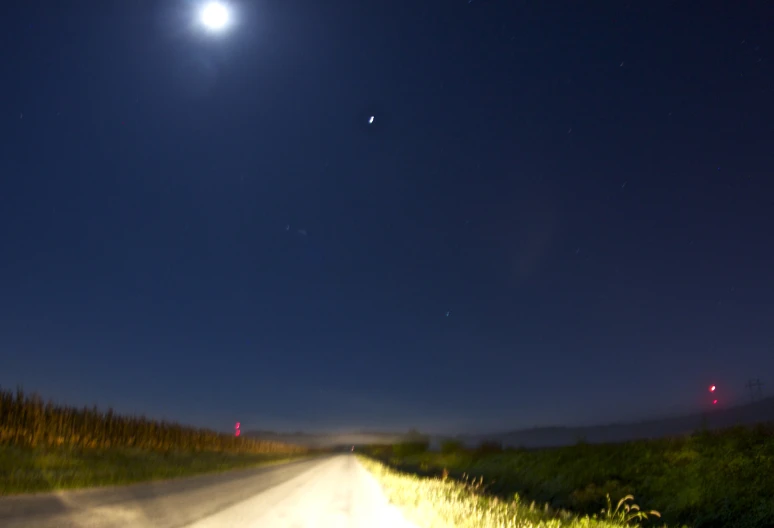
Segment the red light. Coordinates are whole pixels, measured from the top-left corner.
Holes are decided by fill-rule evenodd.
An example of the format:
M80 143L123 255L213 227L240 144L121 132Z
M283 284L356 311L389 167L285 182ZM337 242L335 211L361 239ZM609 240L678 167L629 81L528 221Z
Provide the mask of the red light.
M236 422L236 428L239 429L240 427L240 422Z
M710 393L711 392L714 392L716 390L716 386L715 385L711 385L709 388Z
M240 431L238 430L236 430L235 435L237 437L241 436L240 435Z
M717 404L718 402L718 400L716 399L714 400L713 401L713 405Z

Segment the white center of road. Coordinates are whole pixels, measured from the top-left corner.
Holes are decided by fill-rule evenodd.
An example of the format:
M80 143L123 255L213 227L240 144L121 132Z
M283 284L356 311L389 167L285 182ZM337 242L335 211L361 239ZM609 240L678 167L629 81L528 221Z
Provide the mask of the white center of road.
M417 528L412 524L406 521L398 510L387 501L377 481L359 464L354 456L341 456L326 461L304 473L249 499L192 524L187 528L219 528L224 527L271 528Z

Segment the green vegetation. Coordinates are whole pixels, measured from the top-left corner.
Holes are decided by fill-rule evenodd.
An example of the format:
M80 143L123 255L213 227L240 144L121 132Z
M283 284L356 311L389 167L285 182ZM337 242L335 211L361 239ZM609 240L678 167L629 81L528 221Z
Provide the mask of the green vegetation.
M605 528L638 527L640 521L646 521L652 514L639 511L628 497L620 501L616 509L610 509L597 516L579 516L563 511L522 501L518 495L505 500L486 495L483 491L481 480L461 482L442 477L438 478L422 478L415 475L399 472L371 459L360 457L364 466L371 471L382 485L389 500L404 512L405 517L423 528Z
M0 446L0 495L100 486L118 485L188 476L204 473L249 468L288 461L299 455L201 452L158 452L135 449L103 449L34 448L23 448L11 446Z
M761 426L753 428L740 427L714 432L702 432L688 437L598 445L582 443L569 447L537 450L503 449L494 443L468 450L445 443L439 452L424 452L400 457L393 448L373 448L370 454L390 463L394 467L426 475L441 475L445 472L452 477L461 478L465 475L483 479L487 492L500 497L512 497L515 492L527 499L583 514L595 514L604 509L611 511L607 496L614 502L632 494L644 508L659 510L665 523L672 525L686 524L697 528L774 526L774 425Z
M0 494L5 494L102 485L113 485L249 467L286 460L307 454L307 449L275 442L260 441L138 417L116 415L110 410L102 412L95 408L76 408L43 403L39 397L0 390Z

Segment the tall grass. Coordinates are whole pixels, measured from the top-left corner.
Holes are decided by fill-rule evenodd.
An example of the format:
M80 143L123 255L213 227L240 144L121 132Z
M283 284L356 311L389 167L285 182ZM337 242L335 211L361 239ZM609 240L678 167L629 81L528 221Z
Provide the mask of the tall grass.
M604 508L610 511L608 496L615 502L631 494L643 508L658 510L668 525L688 525L698 528L751 528L774 527L774 425L763 425L750 428L739 427L676 438L637 441L617 444L587 444L540 450L505 449L488 446L484 449L464 449L448 445L444 451L398 456L393 449L377 448L373 454L399 468L429 475L440 475L445 469L452 478L466 474L483 478L489 492L502 498L518 493L529 500L548 503L553 507L585 514L597 514Z
M37 395L27 396L22 390L12 391L0 390L0 445L28 448L54 447L84 449L101 449L126 448L160 452L175 451L235 453L248 454L299 454L305 452L305 448L269 441L261 441L184 426L175 423L151 420L143 417L117 415L110 409L102 411L96 408L77 408L45 403Z
M407 519L424 528L607 528L636 527L647 521L649 514L631 515L636 507L627 500L620 502L618 509L605 511L600 515L578 515L537 504L522 501L518 495L505 499L489 496L484 493L481 479L464 482L455 481L442 476L438 478L422 478L415 475L399 472L371 459L361 457L362 464L370 470L381 484L389 500L402 510Z

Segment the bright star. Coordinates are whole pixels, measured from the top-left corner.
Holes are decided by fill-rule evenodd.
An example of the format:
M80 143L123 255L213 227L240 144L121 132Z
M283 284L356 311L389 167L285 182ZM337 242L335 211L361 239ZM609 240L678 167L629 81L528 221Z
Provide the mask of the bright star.
M205 27L212 31L220 31L228 25L229 21L229 12L224 4L217 2L208 2L202 9L200 13L200 20Z

